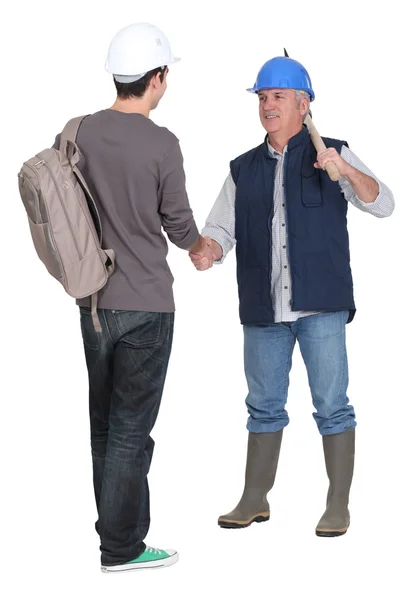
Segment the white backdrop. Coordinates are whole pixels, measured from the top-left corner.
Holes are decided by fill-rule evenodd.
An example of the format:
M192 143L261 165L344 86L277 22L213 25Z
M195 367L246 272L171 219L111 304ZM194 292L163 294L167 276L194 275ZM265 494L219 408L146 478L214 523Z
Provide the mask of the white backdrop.
M349 207L352 264L358 313L347 330L350 368L349 395L358 416L356 469L351 499L352 525L346 537L330 540L317 538L313 531L323 511L327 487L321 440L314 422L305 369L296 347L288 403L291 423L285 432L276 485L270 496L272 521L238 531L219 530L216 518L236 505L242 491L247 439L241 327L239 322L233 251L223 266L197 274L185 253L171 246L169 262L175 277L176 327L172 356L161 410L153 435L157 442L150 476L152 521L148 544L179 549L181 561L171 569L110 576L100 574L98 540L94 531L95 507L92 489L86 370L75 303L47 273L34 251L17 185L17 173L23 161L50 145L68 118L109 107L114 101L114 84L103 68L109 43L116 30L134 21L151 21L164 30L181 62L170 69L168 93L151 118L179 136L185 159L187 186L197 223L201 228L228 172L229 160L260 143L265 133L259 123L256 98L246 92L264 61L283 52L283 47L309 70L316 96L312 115L321 134L348 140L351 149L390 187L399 203L398 148L394 141L399 138L398 29L393 0L383 0L376 5L358 1L316 2L185 2L176 0L143 2L121 0L101 6L93 0L11 2L1 20L2 91L1 95L2 257L2 353L1 436L2 508L0 585L5 599L39 597L43 599L132 597L193 599L218 597L333 598L395 597L398 589L399 400L398 300L399 212L382 221Z

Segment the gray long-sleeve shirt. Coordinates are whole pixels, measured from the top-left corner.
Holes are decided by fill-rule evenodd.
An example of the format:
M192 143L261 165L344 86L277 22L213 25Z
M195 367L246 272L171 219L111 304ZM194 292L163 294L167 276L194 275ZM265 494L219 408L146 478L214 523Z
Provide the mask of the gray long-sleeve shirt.
M317 313L302 311L291 311L291 305L292 288L291 281L290 266L287 253L286 230L283 226L286 220L284 202L283 171L286 149L285 147L283 154L276 151L269 143L268 148L271 155L278 160L275 173L274 192L274 212L272 224L272 265L271 286L275 317L275 322L289 322ZM229 174L202 230L202 234L211 238L220 244L223 251L222 259L215 264L222 263L227 254L235 246L235 203L236 187L231 175ZM345 199L361 210L380 218L389 216L394 208L394 200L391 192L346 146L342 146L341 155L347 162L360 171L374 178L379 186L379 194L373 203L365 203L357 196L349 182L343 178L339 178L339 184Z
M186 191L182 155L178 139L168 129L158 126L142 114L128 113L107 109L86 117L79 130L76 141L83 155L78 164L97 205L103 229L103 247L116 250L116 268L106 285L99 293L98 307L119 310L132 310L156 312L171 312L175 310L172 287L173 278L166 259L168 248L162 228L172 243L182 249L187 249L197 240L199 233L193 218ZM88 300L79 300L77 304L89 306ZM59 145L59 135L54 146Z

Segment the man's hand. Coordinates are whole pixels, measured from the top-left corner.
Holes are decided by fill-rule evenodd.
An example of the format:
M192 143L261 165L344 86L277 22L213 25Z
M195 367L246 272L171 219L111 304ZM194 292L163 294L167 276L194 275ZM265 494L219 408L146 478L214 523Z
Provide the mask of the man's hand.
M313 164L317 168L324 168L324 167L328 161L334 162L341 176L347 180L351 185L356 196L364 203L371 203L375 201L379 193L379 185L375 179L355 168L342 158L334 148L329 148L317 154L318 162Z
M317 154L317 162L313 164L315 168L325 169L326 164L329 162L333 162L336 166L339 171L341 177L347 177L352 168L350 164L345 161L336 150L335 148L327 148L327 149Z
M206 270L212 267L214 261L211 242L211 238L200 236L196 242L189 250L189 255L193 263L198 270Z
M215 260L219 260L222 255L222 249L215 241L208 237L205 237L200 240L190 249L189 254L193 264L197 270L202 271L206 270L212 267Z

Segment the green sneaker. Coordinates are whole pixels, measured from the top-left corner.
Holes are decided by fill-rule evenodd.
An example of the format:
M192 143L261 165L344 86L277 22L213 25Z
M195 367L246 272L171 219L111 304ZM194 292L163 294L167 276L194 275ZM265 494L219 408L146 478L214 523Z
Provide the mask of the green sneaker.
M105 573L145 569L152 569L170 566L178 561L179 555L175 550L163 550L147 546L145 550L138 558L120 565L110 566L101 565L101 571Z

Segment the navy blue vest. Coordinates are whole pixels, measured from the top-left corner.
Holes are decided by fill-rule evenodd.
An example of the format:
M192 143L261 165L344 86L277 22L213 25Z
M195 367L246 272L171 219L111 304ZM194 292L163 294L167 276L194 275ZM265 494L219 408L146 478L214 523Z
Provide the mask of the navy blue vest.
M285 157L284 174L287 243L292 282L292 311L329 311L350 310L349 322L353 319L355 312L347 226L347 203L337 182L332 182L326 172L315 168L316 152L306 127L290 139ZM235 210L236 214L235 227L240 320L242 324L253 324L266 325L274 322L274 313L271 295L272 243L272 221L274 205L274 177L277 160L270 156L266 142L231 161L231 173L236 186ZM340 153L342 145L348 143L323 137L326 147L334 147Z

